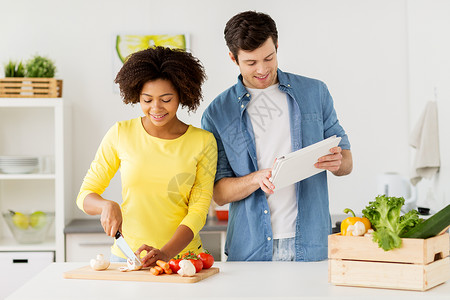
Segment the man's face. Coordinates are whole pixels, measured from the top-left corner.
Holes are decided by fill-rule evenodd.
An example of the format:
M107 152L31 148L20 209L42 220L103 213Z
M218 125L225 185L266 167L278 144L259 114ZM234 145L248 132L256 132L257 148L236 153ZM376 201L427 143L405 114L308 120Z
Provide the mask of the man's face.
M252 51L248 51L240 49L238 52L238 59L237 61L230 51L231 58L238 66L243 77L243 82L246 87L257 89L264 89L278 82L277 75L278 62L277 59L277 48L270 36L263 45Z

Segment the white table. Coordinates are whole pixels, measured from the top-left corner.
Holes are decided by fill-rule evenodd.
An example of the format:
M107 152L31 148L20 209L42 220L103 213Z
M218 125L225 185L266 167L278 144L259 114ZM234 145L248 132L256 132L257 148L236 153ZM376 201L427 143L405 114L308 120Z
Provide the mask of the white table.
M59 299L109 299L212 299L275 299L349 299L356 297L366 300L371 299L410 299L450 299L450 281L425 292L334 286L328 282L328 261L308 263L295 262L218 262L214 265L220 268L220 273L197 283L164 283L92 280L63 279L63 272L75 269L87 265L83 263L53 263L7 298L8 300L27 299Z

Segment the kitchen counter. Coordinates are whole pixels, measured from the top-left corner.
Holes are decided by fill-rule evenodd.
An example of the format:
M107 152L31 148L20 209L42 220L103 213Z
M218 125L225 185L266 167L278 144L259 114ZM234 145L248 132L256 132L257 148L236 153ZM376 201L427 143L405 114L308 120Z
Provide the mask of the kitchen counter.
M96 254L88 255L88 251L92 251L92 249L104 249L96 252L97 253L110 253L108 249L113 242L108 240L98 218L88 218L84 219L74 219L64 227L64 233L66 237L66 261L87 261L87 258L83 259L83 257L91 257ZM206 221L205 225L200 232L206 249L210 250L216 260L226 261L226 257L224 251L227 227L228 222L219 220L215 217L209 216Z
M8 300L29 299L59 299L161 299L246 299L251 298L260 299L342 299L359 298L363 295L364 300L373 299L434 299L450 299L450 281L425 292L365 288L334 286L328 282L328 261L316 262L216 262L214 266L220 268L220 273L196 283L168 283L67 279L63 279L63 272L86 266L86 263L53 263L7 298Z
M64 234L79 233L105 233L102 227L99 219L73 219L64 229ZM203 232L214 231L221 231L226 232L227 228L227 221L222 221L218 220L214 217L208 217L206 221L205 225L202 229Z

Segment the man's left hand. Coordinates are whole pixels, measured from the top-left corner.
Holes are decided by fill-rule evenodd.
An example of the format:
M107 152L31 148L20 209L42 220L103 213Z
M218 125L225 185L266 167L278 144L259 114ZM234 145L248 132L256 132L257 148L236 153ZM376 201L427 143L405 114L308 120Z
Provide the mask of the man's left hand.
M343 157L341 151L342 153L342 149L339 147L335 147L330 149L331 154L326 155L319 158L317 163L315 165L316 168L323 169L327 170L331 172L335 172L339 170L341 166Z

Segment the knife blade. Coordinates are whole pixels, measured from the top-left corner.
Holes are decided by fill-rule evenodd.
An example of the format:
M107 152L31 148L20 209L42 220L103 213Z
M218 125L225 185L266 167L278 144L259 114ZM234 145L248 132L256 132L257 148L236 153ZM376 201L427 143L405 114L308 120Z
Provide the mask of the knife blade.
M125 256L129 259L133 261L136 265L137 266L141 266L142 264L140 260L134 253L125 240L120 232L121 231L117 231L116 236L115 234L116 244Z

